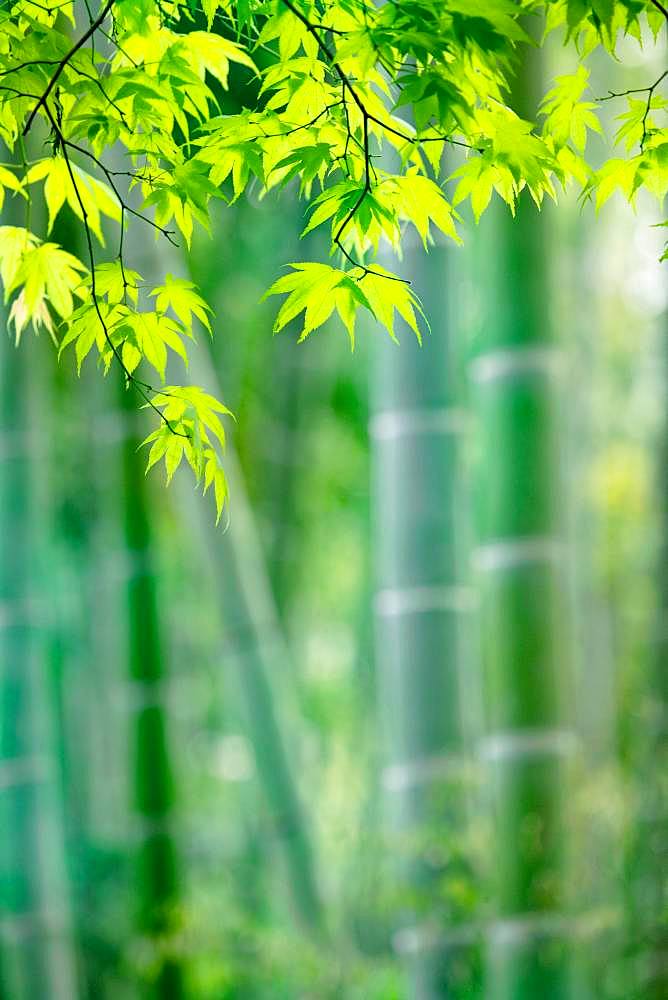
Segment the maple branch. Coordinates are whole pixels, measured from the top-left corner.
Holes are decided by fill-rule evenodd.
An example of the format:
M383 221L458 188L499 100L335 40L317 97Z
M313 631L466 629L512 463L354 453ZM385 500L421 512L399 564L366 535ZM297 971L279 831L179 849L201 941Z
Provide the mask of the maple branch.
M257 137L265 139L276 138L282 138L313 126L321 118L331 110L342 105L344 101L338 101L323 108L317 115L307 122L293 127L284 132L274 133L266 133L261 130Z
M0 76L5 76L11 73L20 71L22 69L34 66L38 66L59 65L60 60L47 60L38 59L36 60L28 60L0 71Z
M660 0L649 0L663 15L668 22L668 8L661 3Z
M141 64L128 54L126 50L121 46L115 37L104 29L100 27L100 32L130 63L135 69L139 68Z
M346 159L349 139L353 137L348 116L348 111L345 101L345 92L348 92L362 115L363 137L362 147L364 160L364 185L358 198L341 223L333 238L333 242L352 265L362 271L360 280L370 273L406 284L410 284L409 280L393 276L382 274L355 259L345 246L342 240L343 235L372 189L371 180L372 165L369 144L368 122L372 120L384 127L382 122L369 113L365 105L353 86L350 79L338 63L329 47L321 38L317 27L309 21L307 17L298 10L290 0L281 0L284 4L298 20L302 22L315 41L320 51L324 54L341 81L343 93L343 103L347 124L347 138L344 159Z
M155 404L148 393L156 394L162 391L139 379L129 370L111 336L102 312L96 286L95 257L91 231L87 212L66 146L73 145L65 140L60 127L46 102L43 107L61 147L63 157L79 206L85 234L90 265L91 285L91 297L96 314L103 331L105 339L114 357L124 374L128 384L133 384L148 407L155 411L173 435L189 439L189 435L175 429L170 421Z
M60 76L67 66L72 57L78 52L105 20L113 5L116 0L107 0L98 17L90 24L88 28L67 53L60 61L45 90L29 116L22 132L24 136L29 132L38 110L42 107L46 110L46 102L57 82Z
M108 95L102 84L101 79L75 66L70 67L78 74L86 79L89 79L93 84L97 86L106 102L117 111L120 120L125 127L128 128L128 122L125 113L117 102Z
M111 171L93 152L66 138L59 128L57 135L60 143L66 145L92 160L104 174L119 203L127 212L155 229L169 241L174 247L179 247L179 243L173 238L174 231L161 226L149 217L124 202L113 179L114 176L140 176L131 172L121 171Z
M353 86L352 82L336 60L334 53L318 34L318 27L308 20L306 16L296 8L291 0L280 0L284 5L300 20L316 42L320 50L326 57L333 69L338 75L344 89L348 91L363 116L365 116L386 131L402 139L410 144L417 145L423 142L429 142L440 141L466 148L478 152L482 152L480 148L446 135L441 135L422 138L418 136L412 136L402 132L370 113L366 108L362 99Z
M652 97L654 92L661 83L668 75L668 69L661 74L661 75L654 83L647 87L631 88L622 92L615 92L609 91L607 96L595 98L597 102L604 102L616 98L620 98L638 93L647 93L648 96L643 116L641 121L642 129L642 134L640 142L640 151L644 153L644 146L648 135L647 122L651 106Z
M439 135L426 137L412 136L401 131L370 112L354 86L352 81L342 68L328 44L322 38L318 30L331 31L326 27L315 25L295 5L291 0L281 0L284 5L305 27L339 78L342 88L342 100L347 127L347 134L343 157L347 165L348 148L350 140L357 141L351 129L345 94L349 94L362 116L363 142L358 144L362 147L364 162L364 184L359 197L342 222L333 238L333 242L351 264L363 271L362 277L369 273L374 273L384 277L390 277L376 272L353 258L342 242L343 235L372 189L371 176L373 169L370 152L368 123L373 122L386 132L399 138L409 144L418 146L422 143L439 141L481 152L480 148L445 135ZM390 279L410 284L406 279L393 277Z

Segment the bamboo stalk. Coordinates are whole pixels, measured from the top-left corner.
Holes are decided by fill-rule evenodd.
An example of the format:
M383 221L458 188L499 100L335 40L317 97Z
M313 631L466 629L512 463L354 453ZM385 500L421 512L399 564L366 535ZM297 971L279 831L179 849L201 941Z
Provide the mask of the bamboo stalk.
M78 994L71 935L68 895L64 880L63 846L60 810L57 799L46 664L46 626L48 622L46 595L41 589L44 551L42 495L37 476L44 463L37 451L45 445L39 438L42 428L35 410L41 389L36 351L47 349L44 344L26 343L17 351L4 328L0 340L0 514L2 549L0 561L0 995L11 1000L75 1000Z
M127 423L122 446L122 501L124 536L129 563L126 587L127 633L127 669L130 686L131 735L132 809L136 824L138 841L136 879L137 929L154 950L144 988L145 995L161 1000L177 1000L184 995L183 967L174 949L173 936L178 926L178 909L181 892L177 852L173 828L174 786L168 740L169 721L165 700L166 673L163 656L151 527L144 468L144 455L137 452L142 436L136 400L121 386L121 408Z
M193 492L191 485L179 479L183 509L188 511L188 521L198 526L200 540L209 560L221 619L221 635L225 643L225 659L235 666L244 706L249 738L253 748L259 779L269 811L285 869L287 886L296 919L305 929L318 935L324 929L324 916L315 871L313 848L298 791L285 735L285 721L281 714L275 679L290 677L289 657L267 575L260 543L244 488L243 475L232 447L228 445L225 458L225 468L230 488L232 511L229 529L214 528L209 506ZM217 392L217 375L200 350L191 365L193 379Z
M643 732L638 734L641 751L640 770L644 780L640 798L636 850L640 855L638 867L640 871L631 908L632 932L639 940L644 979L633 985L641 989L643 1000L661 1000L668 992L668 857L668 658L668 496L665 489L668 479L668 407L665 407L657 460L657 489L660 536L655 568L657 603L650 653L646 695L648 709L643 716ZM668 354L664 342L667 325L664 317L662 334L663 388L665 397L668 393Z
M404 271L419 289L434 325L421 348L412 337L404 337L400 347L385 339L377 345L372 391L374 413L371 424L377 593L375 598L377 670L379 679L381 721L385 732L385 766L383 775L394 853L398 856L399 928L395 940L408 972L407 996L416 1000L470 994L476 935L469 913L448 893L447 884L466 883L470 876L466 847L466 786L470 768L467 762L462 681L462 640L473 610L473 596L463 577L460 493L460 455L465 419L458 393L449 294L452 290L450 253L437 246L425 260L421 247L406 248Z
M491 1000L564 1000L572 995L572 937L574 929L564 875L567 828L564 797L567 771L577 744L567 703L568 665L564 599L564 552L561 534L556 393L560 358L550 329L546 255L548 232L525 190L514 222L504 207L492 209L477 239L482 252L476 270L477 283L485 289L487 305L471 367L472 395L476 421L476 547L473 554L481 605L480 619L486 733L480 748L489 778L493 821L493 869L492 912L486 938L487 994ZM528 102L536 91L531 80L524 78L522 98Z

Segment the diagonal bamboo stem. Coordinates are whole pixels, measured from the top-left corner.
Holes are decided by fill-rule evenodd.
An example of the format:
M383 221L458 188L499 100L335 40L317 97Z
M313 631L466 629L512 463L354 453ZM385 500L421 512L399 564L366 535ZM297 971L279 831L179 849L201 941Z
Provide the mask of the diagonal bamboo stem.
M295 916L303 927L319 935L324 929L324 915L315 870L314 853L295 778L276 689L279 679L290 676L289 657L267 575L260 543L244 488L243 475L233 451L228 445L224 462L232 499L232 513L229 530L213 529L208 506L179 478L183 506L188 512L188 521L196 524L212 570L221 617L221 636L228 639L225 656L236 668L251 743L253 747L259 778L285 864L288 892L292 899ZM217 375L202 350L191 364L191 376L216 391Z

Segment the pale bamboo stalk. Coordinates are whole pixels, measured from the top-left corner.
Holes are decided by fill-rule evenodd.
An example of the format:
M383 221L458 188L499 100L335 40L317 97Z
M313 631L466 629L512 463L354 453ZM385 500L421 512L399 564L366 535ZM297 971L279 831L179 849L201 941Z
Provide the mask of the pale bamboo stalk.
M489 780L493 822L492 913L486 931L486 995L492 1000L566 1000L573 995L573 939L576 929L570 910L565 875L568 829L565 808L567 774L577 745L571 713L566 703L569 680L564 551L561 529L556 398L560 357L550 328L546 254L549 231L524 190L514 222L504 206L493 206L478 237L477 286L485 290L486 310L479 329L471 371L472 397L476 420L476 547L473 554L481 605L480 620L486 732L480 748ZM526 75L517 84L517 109L528 118L537 88L531 76L534 67L525 67Z
M38 472L43 468L44 430L39 411L40 384L38 351L50 348L43 343L27 342L16 349L8 335L5 311L0 347L0 518L2 545L0 564L0 973L1 995L9 1000L76 1000L78 988L71 933L68 891L64 874L62 817L58 799L52 736L52 707L48 690L46 628L49 623L48 588L44 586L44 511Z
M454 290L451 251L436 246L426 258L422 247L407 242L402 271L420 291L432 328L421 347L407 330L399 346L379 337L373 365L371 438L373 473L372 512L375 516L376 650L381 720L385 734L385 764L382 775L390 827L390 842L398 871L398 929L394 939L407 969L407 996L414 1000L471 995L477 934L470 912L447 893L448 880L470 881L471 874L466 842L467 796L472 766L467 758L463 664L464 638L474 611L474 594L466 584L461 501L461 447L467 423L457 385L452 300Z
M297 785L291 751L286 740L286 725L277 691L280 680L291 677L289 656L270 587L261 546L245 491L243 476L232 446L228 444L225 456L225 468L231 495L230 520L228 529L214 527L210 505L197 496L189 483L179 480L183 509L188 511L188 523L195 523L212 572L221 619L221 634L225 659L235 666L260 783L269 810L285 871L286 890L291 898L295 917L304 928L319 935L324 929L324 915L315 869L314 852ZM201 349L190 363L193 380L217 393L217 375Z

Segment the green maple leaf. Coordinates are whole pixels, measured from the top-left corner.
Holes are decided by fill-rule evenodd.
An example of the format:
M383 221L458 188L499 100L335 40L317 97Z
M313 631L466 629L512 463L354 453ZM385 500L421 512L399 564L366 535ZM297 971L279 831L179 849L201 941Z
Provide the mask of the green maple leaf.
M162 313L170 308L189 330L192 326L192 319L193 313L210 333L211 326L208 314L213 311L198 293L194 283L180 278L175 278L167 272L163 285L157 287L149 294L156 297L156 306Z

